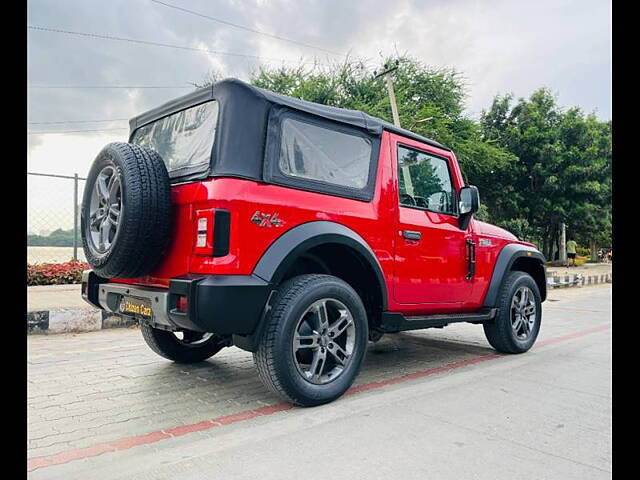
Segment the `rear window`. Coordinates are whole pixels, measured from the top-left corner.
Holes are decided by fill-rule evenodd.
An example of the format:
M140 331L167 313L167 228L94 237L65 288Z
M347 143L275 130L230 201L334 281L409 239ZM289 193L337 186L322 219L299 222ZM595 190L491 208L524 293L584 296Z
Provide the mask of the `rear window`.
M282 121L279 166L282 173L288 176L304 178L355 189L362 189L368 184L372 147L371 142L364 137L341 132L290 118L286 118Z
M180 111L137 129L132 137L132 143L151 148L160 154L172 176L179 176L182 172L186 173L194 167L209 164L213 145L218 118L218 101L210 101L200 105Z

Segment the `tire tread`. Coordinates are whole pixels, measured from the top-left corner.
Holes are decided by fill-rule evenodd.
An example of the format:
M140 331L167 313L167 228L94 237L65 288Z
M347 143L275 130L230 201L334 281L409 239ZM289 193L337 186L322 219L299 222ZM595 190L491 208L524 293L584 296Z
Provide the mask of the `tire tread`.
M83 209L81 233L86 258L98 275L105 278L134 278L152 272L162 258L168 246L171 230L171 189L167 169L160 155L155 151L138 145L120 142L116 142L106 145L98 156L89 174L83 202ZM103 165L105 157L110 157L117 168L121 169L121 180L123 184L123 213L117 239L110 252L103 257L95 257L89 249L85 231L92 184Z
M487 323L483 325L484 331L487 339L491 346L498 351L504 353L522 353L522 350L515 344L511 334L510 316L511 300L511 293L513 286L524 278L529 278L533 284L537 293L537 287L531 276L524 272L520 271L510 271L501 287L498 297L498 316L493 323Z
M259 348L253 355L259 377L264 384L274 393L294 404L300 404L300 399L296 398L288 393L281 384L276 372L274 355L275 351L276 331L285 309L289 303L294 298L312 282L325 277L332 278L327 275L311 274L292 278L281 285L278 293L274 301L274 307L268 316L268 322Z
M145 324L140 325L143 338L152 351L162 357L177 363L193 363L203 361L211 357L220 351L224 346L222 340L215 335L206 342L200 345L188 347L180 344L173 338L173 333L155 328Z
M366 312L356 292L344 281L334 276L322 274L305 274L287 280L280 286L272 304L272 308L265 318L267 324L260 340L258 349L253 355L258 375L264 385L273 393L291 403L302 406L313 406L328 402L340 396L343 392L327 397L305 395L301 392L296 393L295 381L288 387L279 376L277 366L278 340L281 336L287 308L301 295L313 288L326 285L327 281L331 281L337 286L350 290L358 300L364 320L364 345L359 364L355 365L349 374L352 382L359 372L362 361L366 352L366 339L368 335L366 325Z

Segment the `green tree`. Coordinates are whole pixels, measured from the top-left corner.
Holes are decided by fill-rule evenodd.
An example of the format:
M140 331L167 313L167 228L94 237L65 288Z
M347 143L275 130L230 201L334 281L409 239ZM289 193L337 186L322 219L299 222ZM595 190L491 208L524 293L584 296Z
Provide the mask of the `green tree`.
M27 235L27 246L73 246L73 229L67 230L58 229L53 231L48 236L36 235Z
M587 116L577 107L563 112L557 105L555 97L548 89L542 88L533 93L528 100L522 98L512 106L512 95L496 96L490 109L483 112L480 123L484 139L502 147L511 152L518 158L508 173L509 183L516 193L510 204L503 204L506 208L500 212L501 219L508 221L524 218L532 232L541 239L544 252L548 257L558 247L560 222L566 222L571 236L575 236L579 242L606 241L602 238L596 239L598 233L611 228L611 124L598 121L593 114Z

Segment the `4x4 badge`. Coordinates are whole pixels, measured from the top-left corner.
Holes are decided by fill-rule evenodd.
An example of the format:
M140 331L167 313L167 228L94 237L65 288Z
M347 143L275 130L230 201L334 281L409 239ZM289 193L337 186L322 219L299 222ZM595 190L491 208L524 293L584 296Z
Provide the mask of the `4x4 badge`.
M280 227L285 223L279 219L278 213L271 214L269 213L263 213L259 211L256 211L251 218L251 221L261 227Z

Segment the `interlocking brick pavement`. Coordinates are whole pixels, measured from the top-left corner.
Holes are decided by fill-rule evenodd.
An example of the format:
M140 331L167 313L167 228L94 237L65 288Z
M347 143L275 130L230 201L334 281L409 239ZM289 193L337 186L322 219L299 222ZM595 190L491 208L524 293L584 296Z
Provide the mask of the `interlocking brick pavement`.
M117 329L72 335L40 336L29 337L28 422L28 454L30 458L70 448L80 448L142 432L161 429L278 403L279 399L266 390L257 378L251 354L235 348L228 348L206 362L193 365L174 364L159 357L146 346L139 331L134 329ZM380 343L370 346L365 364L356 384L373 382L429 366L456 361L492 352L482 339L465 344L448 340L433 340L428 332L387 335Z
M267 391L257 378L251 354L235 348L225 349L207 362L191 365L177 365L163 359L149 350L137 329L118 329L79 334L28 337L28 459L95 446L102 443L198 423L205 420L281 404L281 400ZM434 329L385 336L377 345L370 344L366 360L354 387L381 382L420 370L439 367L496 353L487 344L480 326L468 325L453 325L444 329ZM578 329L575 320L580 314L563 301L577 293L570 290L550 292L550 301L546 303L541 339L570 335ZM207 438L208 432L196 432L191 435ZM589 311L598 312L599 305L592 305ZM555 304L554 296L563 300ZM607 287L587 287L595 290Z

